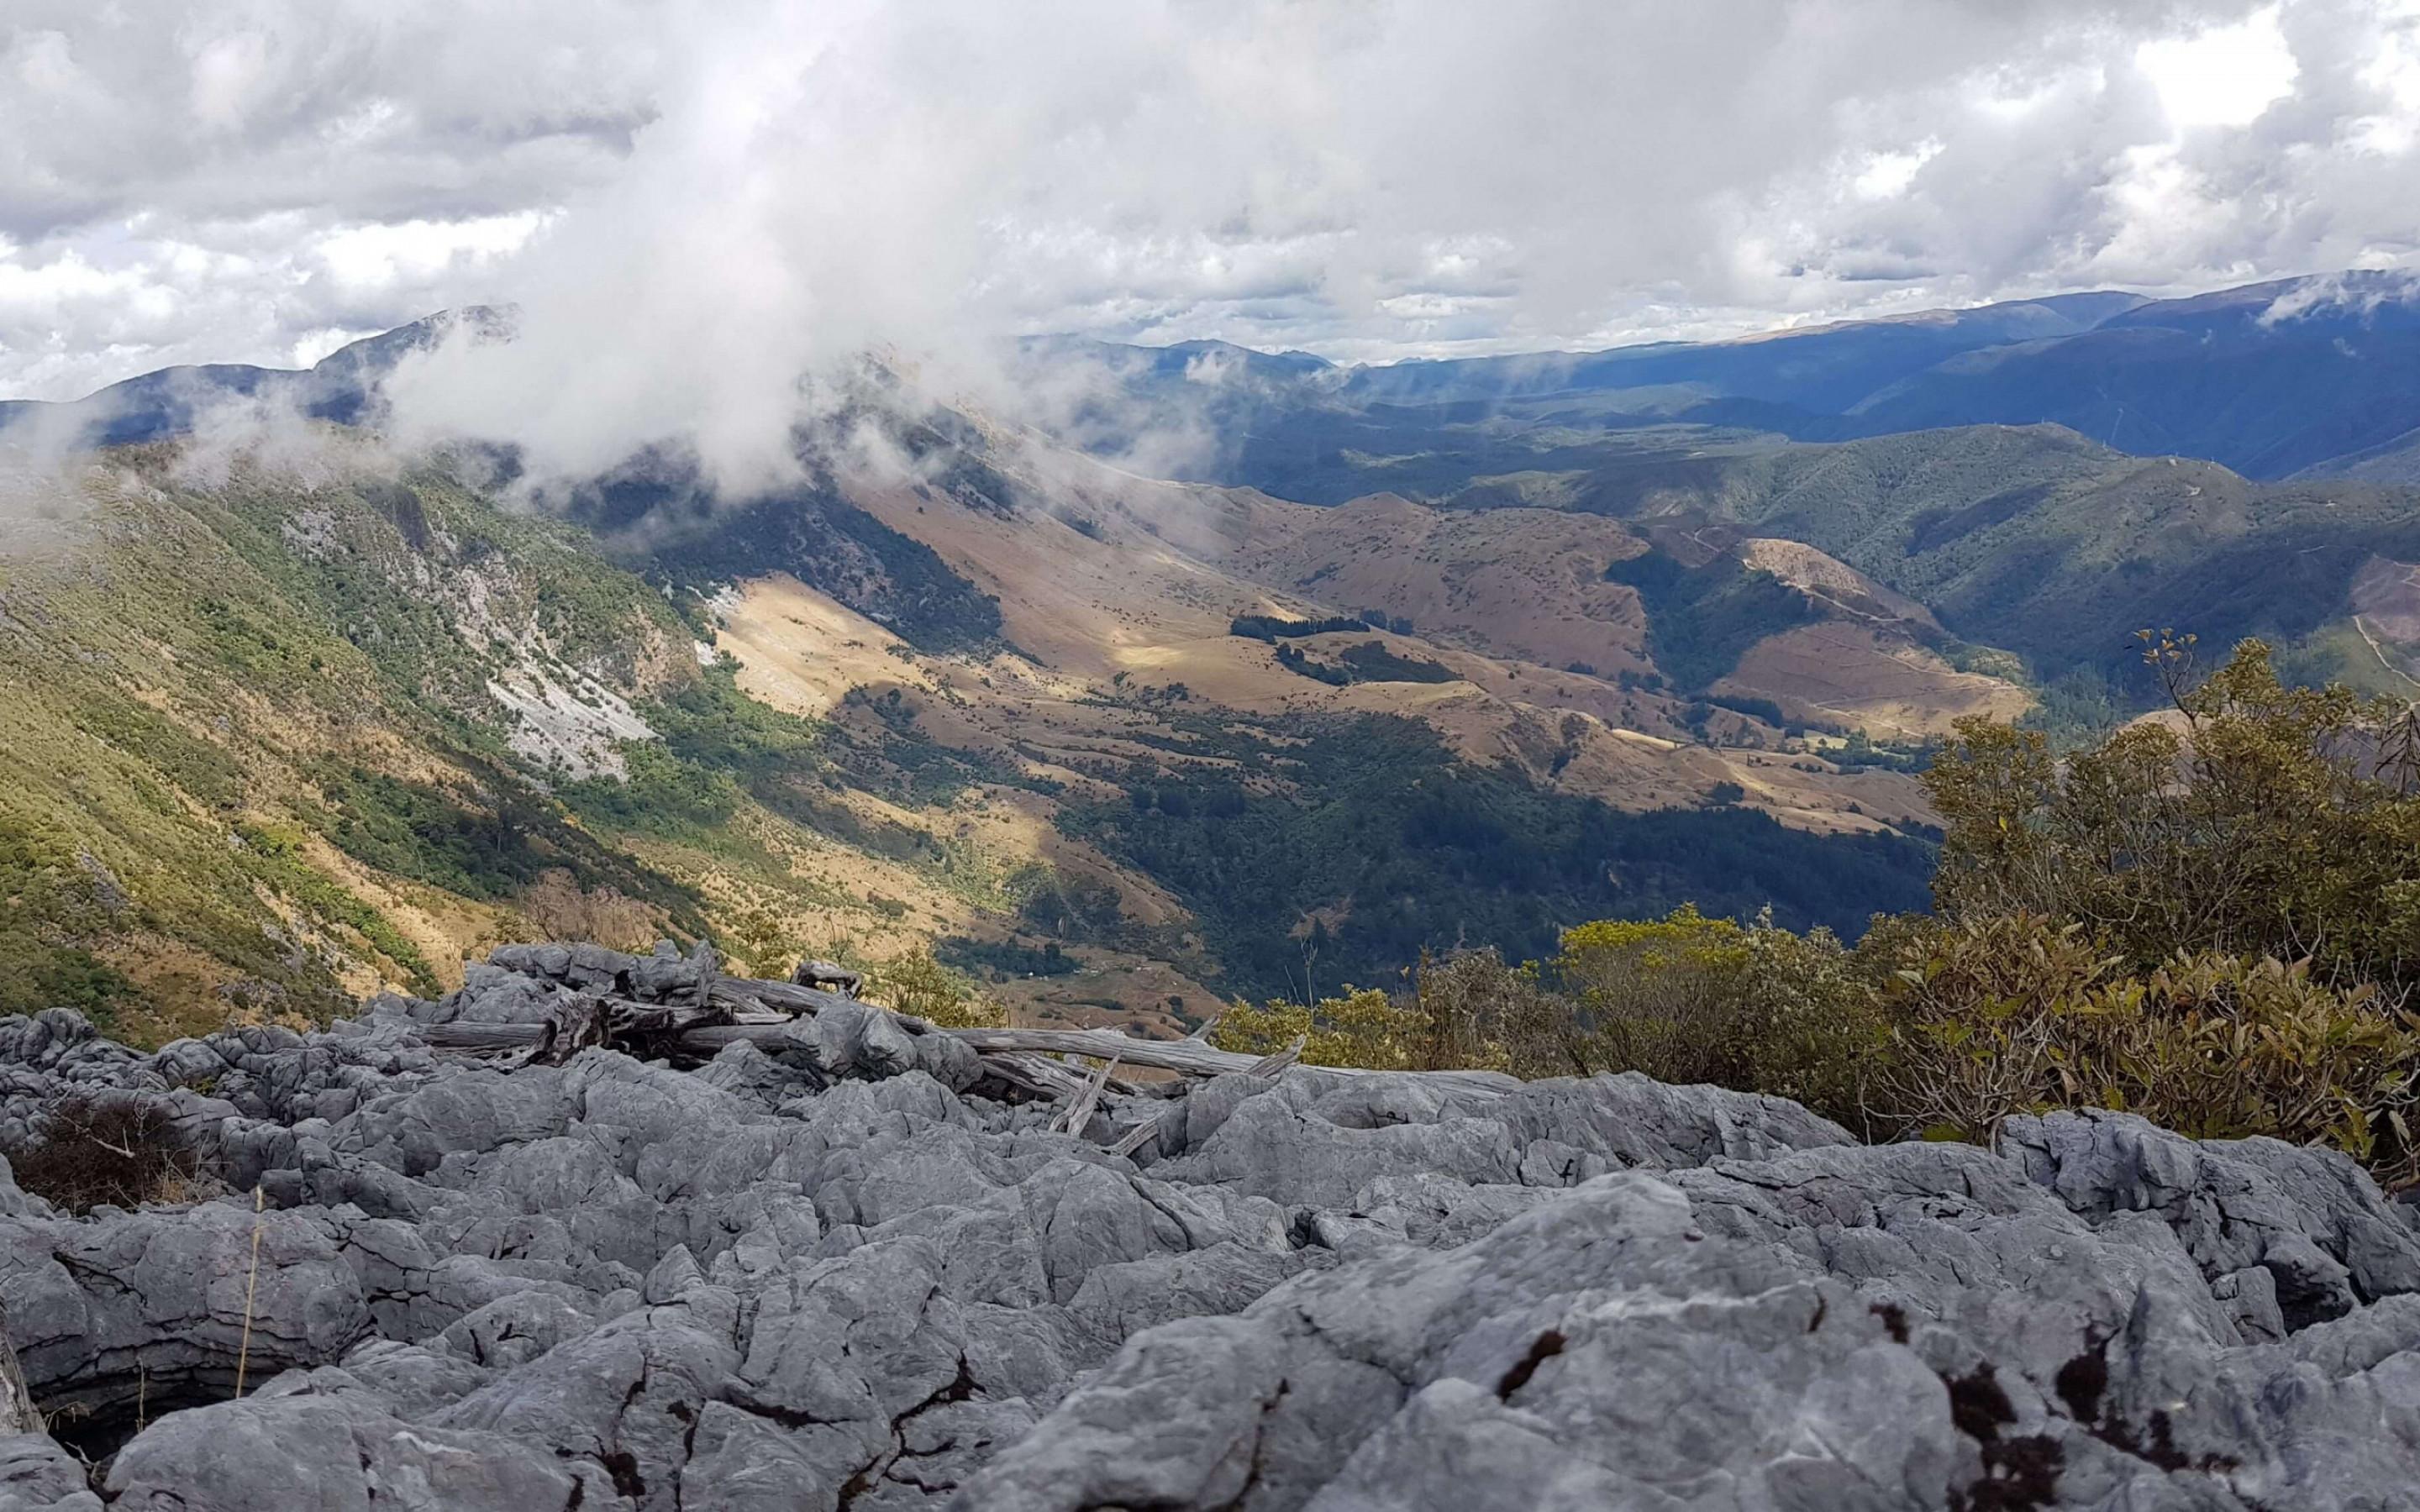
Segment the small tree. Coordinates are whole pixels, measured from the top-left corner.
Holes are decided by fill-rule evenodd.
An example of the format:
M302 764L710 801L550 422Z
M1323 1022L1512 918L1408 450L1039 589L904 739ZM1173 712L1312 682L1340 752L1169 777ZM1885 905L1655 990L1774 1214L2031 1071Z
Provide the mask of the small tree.
M2420 978L2420 799L2394 778L2395 738L2410 711L2389 702L2364 702L2341 686L2314 690L2281 687L2263 643L2248 640L2207 680L2196 677L2191 638L2146 631L2146 656L2168 688L2173 708L2165 719L2137 721L2061 763L2040 734L1969 719L1924 779L1947 829L1933 891L1940 913L1957 919L2027 914L2077 922L2135 969L2152 969L2180 951L2211 950L2309 961L2332 982L2375 981L2400 999Z
M1569 1042L1574 1057L1593 1070L1637 1070L1666 1082L1745 1084L1750 1066L1741 1021L1750 955L1744 929L1732 920L1706 918L1685 903L1660 921L1600 920L1565 931L1552 968L1579 1009L1580 1033Z

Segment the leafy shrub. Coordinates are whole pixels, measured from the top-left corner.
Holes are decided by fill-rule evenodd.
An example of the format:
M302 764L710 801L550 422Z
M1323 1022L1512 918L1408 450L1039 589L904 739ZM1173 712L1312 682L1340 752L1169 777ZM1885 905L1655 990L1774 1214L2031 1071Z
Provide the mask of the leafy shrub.
M1310 1063L1405 1070L1491 1069L1542 1075L1573 1069L1552 1061L1552 1037L1544 1027L1567 1016L1567 1008L1541 989L1535 965L1510 968L1493 949L1438 958L1423 957L1406 992L1391 995L1380 990L1345 988L1343 996L1325 998L1311 1008L1278 1000L1256 1007L1239 1000L1219 1018L1210 1040L1221 1047L1256 1055L1270 1055L1306 1038L1302 1059ZM1534 1070L1516 1064L1525 1045L1533 1045Z
M901 1013L918 1017L942 1027L997 1027L1006 1025L1005 1011L983 995L970 978L939 961L928 948L872 966L863 995Z
M197 1152L179 1136L169 1115L155 1104L80 1095L54 1104L35 1137L6 1152L19 1187L65 1210L80 1213L100 1204L132 1209L146 1202L183 1202L208 1196L211 1186Z
M1384 1070L1415 1070L1414 1056L1425 1028L1416 1003L1399 1002L1382 990L1346 988L1343 996L1324 998L1315 1007L1273 1000L1256 1007L1241 1000L1233 1004L1220 1016L1209 1039L1217 1047L1262 1057L1282 1051L1301 1038L1306 1041L1301 1058L1308 1064L1354 1066Z
M1556 1074L1571 1070L1557 1059L1562 1042L1557 1031L1569 1018L1568 1006L1544 988L1535 964L1509 965L1493 948L1422 959L1414 976L1411 1005L1417 1015L1412 1046L1413 1063L1420 1069L1473 1068L1508 1071L1526 1075Z
M2147 643L2146 656L2167 679L2176 709L2171 722L2134 722L2061 762L2042 733L1967 720L1924 779L1947 830L1933 891L1939 911L1957 918L2028 914L2079 923L2137 970L2152 970L2181 950L2311 960L2322 979L2344 984L2373 980L2398 996L2420 985L2420 803L2390 736L2407 716L2404 706L2361 701L2341 686L2318 690L2282 687L2259 641L2247 641L2207 681L2192 682L2191 638L2159 637Z
M2326 1143L2387 1173L2414 1174L2409 1111L2420 1093L2420 1019L2387 1008L2370 984L2339 988L2313 979L2307 964L2207 950L2181 954L2147 974L2131 975L2079 925L2017 915L1955 924L1915 925L1874 939L1875 953L1892 966L1879 997L1889 1025L1889 1053L1879 1059L1872 1096L1891 1122L1935 1136L1990 1140L2009 1114L2078 1104L2128 1110L2195 1138L2273 1136L2297 1143Z
M1729 919L1709 919L1685 904L1661 921L1595 921L1565 932L1553 968L1575 1000L1580 1038L1574 1044L1574 1058L1594 1069L1638 1070L1667 1083L1732 1082L1743 1078L1738 1016L1748 958L1741 927Z
M1571 1072L1637 1071L1668 1083L1705 1083L1790 1096L1845 1122L1861 1124L1866 1057L1877 1041L1879 1026L1869 994L1862 989L1850 957L1828 930L1797 934L1761 918L1750 926L1706 917L1685 904L1660 921L1597 921L1566 932L1551 970L1573 1002L1563 1057Z

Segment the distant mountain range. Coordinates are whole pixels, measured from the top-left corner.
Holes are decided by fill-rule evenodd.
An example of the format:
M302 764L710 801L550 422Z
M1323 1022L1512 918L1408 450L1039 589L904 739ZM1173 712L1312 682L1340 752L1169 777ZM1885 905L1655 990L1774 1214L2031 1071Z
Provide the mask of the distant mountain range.
M1307 502L1335 502L1371 491L1370 466L1402 455L1389 442L1440 440L1467 481L1504 454L1673 424L1822 441L1975 424L2060 424L2119 452L2211 459L2257 481L2305 474L2407 478L2420 455L2420 274L2350 271L2260 283L2178 300L2103 290L1788 330L1739 339L1340 367L1308 352L1268 353L1213 340L1141 348L1061 336L1024 343L1027 363L1090 365L1113 381L1117 398L1056 419L1077 443L1102 453L1182 419L1203 430L1210 444L1178 471L1188 480L1254 486ZM306 371L217 363L147 373L64 405L0 400L0 424L42 418L103 445L154 440L190 426L196 407L225 396L281 399L315 418L351 424L395 361L465 320L502 334L510 313L474 307L434 316L345 347ZM1406 496L1435 496L1417 479Z
M1195 458L1187 475L1327 503L1369 490L1368 467L1342 465L1347 458L1428 457L1389 486L1423 498L1535 453L1606 433L1683 425L1823 441L1969 424L2061 424L2118 451L2211 459L2260 481L2303 474L2409 478L2420 451L2420 280L2407 273L2356 271L2270 282L2180 300L2100 291L1823 326L1723 342L1654 344L1590 353L1525 354L1338 369L1299 352L1272 356L1211 342L1146 349L1052 341L1030 349L1058 362L1081 354L1115 378L1145 424L1184 412L1206 418L1218 444ZM1094 449L1115 449L1115 427L1106 427Z
M1379 490L1453 510L1539 506L1745 531L1807 543L1926 607L1955 640L2021 652L2038 680L2123 672L2132 627L2189 623L2215 640L2257 633L2290 645L2304 671L2400 693L2420 692L2420 656L2403 617L2374 601L2420 550L2420 279L2398 272L2349 272L2263 283L2180 300L2095 292L1783 332L1748 339L1342 368L1205 343L1161 349L1048 346L1050 360L1094 362L1125 404L1096 404L1099 429L1075 439L1115 454L1121 412L1147 431L1191 425L1206 443L1180 460L1180 475L1331 505Z

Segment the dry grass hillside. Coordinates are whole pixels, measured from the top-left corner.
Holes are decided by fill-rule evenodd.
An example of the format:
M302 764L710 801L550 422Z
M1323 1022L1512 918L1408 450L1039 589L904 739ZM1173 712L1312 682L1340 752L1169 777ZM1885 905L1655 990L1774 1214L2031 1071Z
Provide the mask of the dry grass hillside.
M1031 775L1084 786L1157 750L1134 739L1171 696L1252 715L1407 714L1434 727L1465 760L1516 767L1534 780L1635 810L1692 805L1727 783L1790 825L1820 832L1871 830L1926 811L1912 781L1781 753L1781 732L1749 716L1715 710L1710 745L1691 739L1681 700L1616 680L1623 665L1644 671L1637 594L1602 579L1602 564L1645 548L1613 521L1538 510L1451 516L1385 497L1326 511L1241 492L1148 483L1104 472L1089 486L1054 489L1051 511L1000 513L908 488L853 490L851 500L886 525L923 543L1000 604L1005 640L1022 653L984 662L923 656L789 578L752 579L717 608L745 688L806 713L828 711L849 685L897 695L930 739L1018 764ZM1373 642L1404 660L1437 668L1433 681L1370 679L1335 687L1281 665L1269 642L1228 633L1239 614L1311 619L1359 609L1404 615L1413 634L1368 628L1289 640L1315 662Z

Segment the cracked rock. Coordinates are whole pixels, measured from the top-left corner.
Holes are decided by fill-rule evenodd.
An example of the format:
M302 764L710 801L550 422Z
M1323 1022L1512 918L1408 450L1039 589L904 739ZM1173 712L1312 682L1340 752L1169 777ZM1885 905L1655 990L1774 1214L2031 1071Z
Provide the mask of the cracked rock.
M1094 1122L1156 1128L1131 1160L1049 1127L1048 1108L999 1103L965 1046L852 1004L687 1072L601 1050L508 1072L436 1055L419 1036L428 1025L541 1020L570 992L690 1001L701 962L550 945L501 949L442 1002L383 996L323 1034L244 1027L139 1054L64 1011L0 1020L0 1140L35 1136L64 1098L122 1099L165 1115L228 1196L70 1213L0 1175L0 1305L49 1433L0 1439L0 1512L334 1507L1033 1512L1585 1508L2362 1509L2420 1506L2420 1230L2348 1160L2265 1140L2195 1142L2104 1112L2011 1119L2002 1147L1867 1146L1790 1103L1623 1075L1532 1083L1295 1068L1274 1078L1223 1075Z

